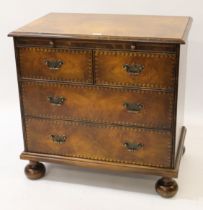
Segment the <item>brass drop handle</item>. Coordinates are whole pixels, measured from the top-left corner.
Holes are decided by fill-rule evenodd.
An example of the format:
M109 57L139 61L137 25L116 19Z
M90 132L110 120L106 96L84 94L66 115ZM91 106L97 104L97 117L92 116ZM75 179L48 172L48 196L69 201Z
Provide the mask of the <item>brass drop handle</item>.
M48 101L53 105L60 106L64 103L65 99L65 97L61 96L48 96Z
M48 68L53 71L56 71L60 69L64 63L63 61L59 60L46 60L44 61L45 65L47 65Z
M129 112L137 113L141 111L144 107L144 105L140 103L131 103L125 102L124 104L123 102L123 107Z
M125 146L128 150L129 151L136 151L143 148L144 146L144 144L140 143L132 143L126 142L122 145Z
M66 141L67 137L64 135L56 135L52 134L51 136L50 134L50 137L52 141L53 142L57 144L64 144Z
M123 68L126 72L134 75L138 75L144 70L144 66L140 64L131 64L133 65L127 64L125 64L124 63Z

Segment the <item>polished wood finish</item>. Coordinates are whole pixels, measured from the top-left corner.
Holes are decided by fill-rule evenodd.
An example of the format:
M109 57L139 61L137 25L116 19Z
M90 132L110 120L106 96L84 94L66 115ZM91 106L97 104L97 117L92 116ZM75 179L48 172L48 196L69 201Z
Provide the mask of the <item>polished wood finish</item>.
M162 52L171 53L176 52L176 48L177 48L176 44L166 43L135 42L136 41L119 41L105 40L101 40L97 41L97 40L82 39L78 40L77 39L57 38L35 37L18 37L16 40L16 46L19 47L38 47L66 49L86 49L84 50L90 49L94 49L115 50L129 50L133 52L135 50L150 52Z
M22 78L44 79L55 80L66 81L77 82L92 83L93 80L92 75L92 52L89 50L67 50L61 49L37 48L28 48L19 48L19 60L21 68L20 69ZM47 65L47 62L62 62L60 67L60 63L55 68L53 66L52 68Z
M179 168L184 149L184 142L186 129L183 125L183 111L185 71L185 50L179 45L186 42L192 18L186 17L171 17L120 15L68 14L50 14L24 27L9 34L14 37L17 69L25 149L20 158L32 161L26 168L26 173L29 178L40 178L45 174L45 168L37 161L77 165L83 167L106 169L155 175L164 177L156 183L156 191L164 197L172 197L177 191L177 186L172 178L178 176Z
M90 160L88 159L71 157L58 155L54 155L38 153L30 152L23 152L20 156L21 159L25 160L29 160L47 162L65 164L77 166L82 167L93 168L102 170L105 169L121 172L128 172L144 174L150 175L154 175L166 177L176 178L178 177L179 167L182 156L182 150L184 146L184 140L186 132L186 130L184 126L182 129L183 136L182 134L181 137L182 138L179 142L179 147L181 152L178 152L176 157L175 160L175 167L167 168L161 168L149 166L144 166L140 165L130 164L114 163L105 161L95 160Z
M169 198L174 197L178 190L178 185L175 180L171 178L164 177L160 179L156 182L155 188L158 194L159 194L163 197L165 198Z
M158 16L128 15L95 14L59 13L51 13L11 33L10 32L10 36L30 36L35 37L40 35L40 37L51 37L89 39L95 39L100 40L100 39L141 41L148 42L160 42L185 43L185 37L187 34L187 30L191 23L191 18L189 17Z
M103 87L70 85L50 83L23 82L21 83L23 102L25 115L32 116L55 118L60 119L79 120L113 124L138 125L143 127L160 128L171 128L173 105L172 107L173 99L173 94L161 91L149 91L129 89ZM60 97L58 96L64 97L64 102L59 106L54 106L48 99L48 97ZM134 111L127 107L125 107L125 103L132 104L141 104L142 106L139 111Z
M110 51L103 51L97 50L95 53L95 60L96 82L98 84L117 85L128 86L132 86L156 88L173 88L175 76L176 54L166 53L137 52L132 52L116 51L118 52ZM139 65L143 66L143 70L138 74L125 71L124 65L128 65L131 66L135 65Z
M32 180L34 180L42 178L45 174L46 170L44 164L43 164L39 162L34 161L30 161L30 162L25 168L25 173L27 177L28 178Z
M102 160L108 162L114 162L128 164L133 164L160 167L170 167L171 153L171 133L166 131L161 131L130 128L119 128L115 126L110 126L98 125L65 121L57 121L41 119L28 118L26 121L26 131L27 138L26 142L28 151L36 153L41 153L88 159L91 160ZM143 148L138 148L134 151L129 149L125 146L125 143L133 144L142 144ZM52 135L60 136L65 138L65 141L61 143L53 142Z

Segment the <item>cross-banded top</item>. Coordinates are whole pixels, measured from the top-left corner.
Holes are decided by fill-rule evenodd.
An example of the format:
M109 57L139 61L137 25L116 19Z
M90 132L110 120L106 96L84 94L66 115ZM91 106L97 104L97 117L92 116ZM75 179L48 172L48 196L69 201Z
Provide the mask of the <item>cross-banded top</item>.
M187 35L193 18L188 17L178 16L156 16L134 15L124 15L102 14L88 14L66 13L51 13L34 21L17 30L10 33L9 36L39 37L67 38L84 39L107 40L133 41L169 43L180 43L182 44L186 42Z

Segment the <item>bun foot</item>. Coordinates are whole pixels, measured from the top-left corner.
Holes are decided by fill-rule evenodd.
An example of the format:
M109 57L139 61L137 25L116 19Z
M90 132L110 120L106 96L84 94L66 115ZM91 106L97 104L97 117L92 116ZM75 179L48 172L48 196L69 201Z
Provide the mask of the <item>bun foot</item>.
M160 179L156 182L155 188L157 193L161 196L165 198L170 198L172 197L177 193L178 189L178 185L175 180L174 180L171 178L166 178L164 177Z
M30 161L30 162L25 168L25 173L27 177L28 178L32 180L34 180L42 178L45 174L46 170L44 164L43 164L39 162L34 161Z

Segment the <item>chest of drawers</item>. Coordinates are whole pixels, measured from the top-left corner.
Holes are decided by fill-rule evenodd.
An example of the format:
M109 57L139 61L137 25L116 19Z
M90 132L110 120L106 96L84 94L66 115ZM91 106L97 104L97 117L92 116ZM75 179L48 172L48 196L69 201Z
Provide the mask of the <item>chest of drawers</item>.
M40 162L52 162L64 164L70 164L85 167L131 172L161 176L155 186L156 191L164 197L171 197L176 194L178 186L174 178L178 176L180 162L184 149L184 141L186 129L183 125L184 91L186 55L186 41L192 18L186 17L172 17L150 16L120 15L73 14L63 14L51 13L9 34L14 40L23 129L24 139L24 151L20 157L31 162L25 168L26 176L31 179L38 179L45 175L45 166Z

